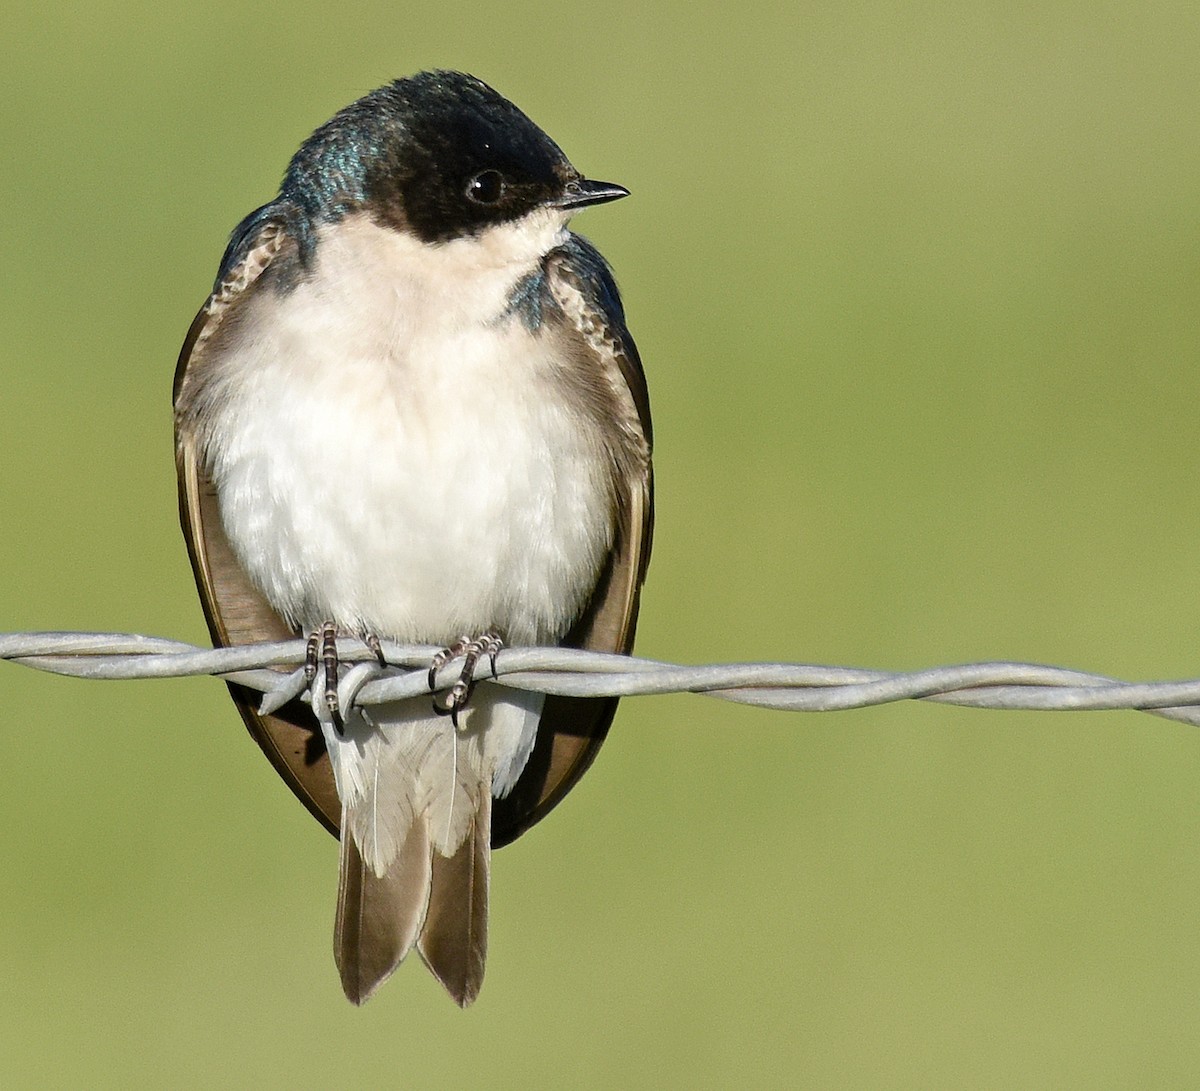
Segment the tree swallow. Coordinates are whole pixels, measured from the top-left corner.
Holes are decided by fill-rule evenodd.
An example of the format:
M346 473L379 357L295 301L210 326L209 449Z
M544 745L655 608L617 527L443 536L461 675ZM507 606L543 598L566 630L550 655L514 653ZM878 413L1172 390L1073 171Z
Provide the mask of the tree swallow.
M310 635L336 667L336 634L443 646L473 664L501 644L570 646L625 653L631 649L652 529L651 425L645 380L611 271L599 253L566 225L577 210L628 195L622 186L585 179L532 120L487 85L469 75L439 70L396 81L347 106L307 140L291 161L278 195L235 228L210 295L187 335L175 376L174 407L182 524L212 637L223 645ZM590 765L612 721L617 700L556 698L482 685L469 698L466 671L446 710L427 697L318 716L300 702L263 715L248 691L230 687L250 731L292 790L342 842L334 950L345 994L355 1004L367 1000L413 947L460 1006L476 999L485 967L490 848L510 842L554 807Z

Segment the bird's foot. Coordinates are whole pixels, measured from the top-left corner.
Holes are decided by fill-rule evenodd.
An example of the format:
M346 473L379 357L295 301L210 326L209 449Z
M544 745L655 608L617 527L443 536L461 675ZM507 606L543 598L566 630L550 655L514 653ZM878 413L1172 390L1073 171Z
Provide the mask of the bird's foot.
M323 668L324 700L335 730L339 736L344 734L344 723L338 695L338 681L340 661L337 646L338 627L333 621L326 621L309 635L306 648L305 677L310 686L316 678L319 663ZM375 656L381 666L388 666L379 639L375 634L367 634L361 638Z
M435 688L435 677L438 671L449 662L462 656L464 663L460 676L448 692L444 703L440 703L435 695L433 702L434 712L450 715L454 726L458 727L458 715L467 707L474 684L473 675L480 658L486 655L489 659L493 679L497 677L496 658L504 643L502 637L494 631L488 631L476 637L464 636L434 656L428 674L428 684L431 691Z

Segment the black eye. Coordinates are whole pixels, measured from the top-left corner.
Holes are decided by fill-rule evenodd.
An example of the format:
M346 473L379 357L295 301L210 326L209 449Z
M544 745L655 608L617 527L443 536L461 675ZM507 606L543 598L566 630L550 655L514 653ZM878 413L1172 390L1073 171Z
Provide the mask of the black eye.
M494 170L486 170L472 178L468 184L466 194L469 199L477 204L490 205L495 204L503 196L505 188L505 182L501 172Z

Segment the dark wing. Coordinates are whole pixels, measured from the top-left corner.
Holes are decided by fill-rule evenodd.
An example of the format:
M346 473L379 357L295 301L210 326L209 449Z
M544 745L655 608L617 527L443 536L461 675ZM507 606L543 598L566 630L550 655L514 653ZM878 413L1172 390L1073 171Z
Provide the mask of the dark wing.
M217 507L215 489L207 475L190 411L195 390L203 381L204 370L218 355L223 332L236 325L239 308L270 278L263 275L295 261L298 243L289 226L288 206L279 201L255 211L235 230L220 269L214 291L193 322L181 352L174 382L176 454L181 522L209 630L215 645L230 645L295 638L295 634L273 610L242 570L224 533ZM330 764L316 719L307 707L296 701L272 715L260 715L256 709L261 695L231 684L230 692L250 732L284 781L322 824L336 835L341 811Z
M617 531L613 546L586 611L562 643L566 646L627 654L632 647L642 585L650 553L653 523L652 435L647 387L638 352L625 326L624 313L612 273L600 254L584 239L571 234L568 243L548 257L542 289L544 303L559 310L571 325L577 365L588 371L613 409L626 439L616 461ZM516 786L506 798L493 801L492 840L494 848L510 842L548 813L579 780L596 756L615 714L618 698L571 698L548 696L532 755Z

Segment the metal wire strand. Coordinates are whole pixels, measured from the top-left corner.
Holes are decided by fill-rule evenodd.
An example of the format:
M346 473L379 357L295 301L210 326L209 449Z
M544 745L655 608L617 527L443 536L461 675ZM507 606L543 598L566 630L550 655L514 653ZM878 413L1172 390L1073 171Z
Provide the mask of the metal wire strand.
M773 709L811 712L858 708L917 698L976 708L1058 710L1136 709L1188 723L1200 724L1200 680L1131 683L1084 672L1022 662L982 662L901 672L789 663L740 663L686 666L624 656L561 648L504 648L496 660L497 685L569 696L627 696L686 692ZM306 694L304 640L208 649L166 639L118 633L30 632L0 634L0 659L54 673L92 679L130 679L213 675L262 692L264 713ZM338 638L342 662L353 665L340 680L339 695L343 709L355 702L365 706L427 693L429 663L439 647L383 643L388 668L380 667L372 650L355 638ZM451 662L435 678L438 688L454 684L462 668ZM475 668L478 681L490 679L491 667L486 659Z

